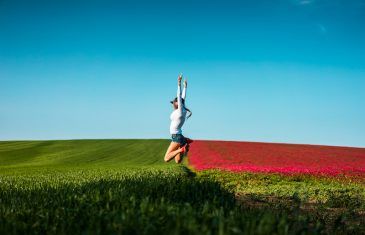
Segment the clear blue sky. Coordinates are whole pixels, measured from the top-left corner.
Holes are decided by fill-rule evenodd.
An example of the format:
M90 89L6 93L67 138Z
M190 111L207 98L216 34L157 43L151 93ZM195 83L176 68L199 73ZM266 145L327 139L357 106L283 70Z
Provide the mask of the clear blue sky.
M87 138L169 138L169 116L172 109L168 101L175 97L177 75L182 71L189 81L187 105L193 112L193 116L184 125L184 134L194 139L213 139L360 146L365 147L365 1L316 0L240 1L134 1L32 1L0 0L0 139L64 139Z

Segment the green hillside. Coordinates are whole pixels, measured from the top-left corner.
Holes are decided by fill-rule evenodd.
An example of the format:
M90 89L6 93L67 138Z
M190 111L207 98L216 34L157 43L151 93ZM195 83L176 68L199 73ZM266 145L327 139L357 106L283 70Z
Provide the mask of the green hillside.
M104 166L108 167L113 166L121 167L160 166L165 165L163 159L166 149L169 144L169 140L137 140L130 139L126 140L84 140L40 141L4 141L0 142L0 159L1 167L5 168L14 167L48 166L57 167L67 166L68 167L76 166L90 167L95 166L100 167Z

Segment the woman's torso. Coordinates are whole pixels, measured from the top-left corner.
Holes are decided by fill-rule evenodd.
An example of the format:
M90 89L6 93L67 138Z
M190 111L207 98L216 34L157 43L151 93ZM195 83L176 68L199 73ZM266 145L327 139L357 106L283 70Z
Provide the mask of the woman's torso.
M170 134L182 134L182 130L181 129L184 123L186 118L186 114L187 112L185 108L184 109L183 107L181 112L177 109L172 112L170 116L171 123L170 126Z

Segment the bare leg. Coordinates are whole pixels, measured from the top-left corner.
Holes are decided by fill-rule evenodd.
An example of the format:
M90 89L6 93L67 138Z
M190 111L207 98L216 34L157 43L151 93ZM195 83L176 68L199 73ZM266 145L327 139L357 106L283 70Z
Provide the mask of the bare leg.
M180 145L180 144L175 142L171 142L169 147L168 148L164 158L164 161L167 162L174 158L177 154L181 152Z
M178 155L180 156L181 149L180 148L171 152L164 158L165 162L167 162L171 160Z
M181 163L184 157L187 156L188 152L190 147L189 144L186 144L186 152L182 154L183 153L178 153L175 158L175 162L177 163Z
M176 154L175 158L175 162L178 163L180 163L182 160L182 155L183 154L179 153L177 154Z

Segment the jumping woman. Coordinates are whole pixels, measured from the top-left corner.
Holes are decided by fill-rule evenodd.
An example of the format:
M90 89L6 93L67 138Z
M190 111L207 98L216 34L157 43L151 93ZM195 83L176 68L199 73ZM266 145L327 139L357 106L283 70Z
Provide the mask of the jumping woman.
M182 156L186 154L189 149L189 144L193 141L184 137L182 134L182 127L186 119L190 117L192 113L189 109L185 107L185 102L187 85L187 81L185 78L183 91L181 93L181 85L182 75L178 75L178 82L177 97L173 101L169 101L172 103L174 111L170 115L171 122L170 126L171 142L164 157L164 161L167 162L175 158L175 163L180 163L182 160ZM187 116L187 112L190 114Z

